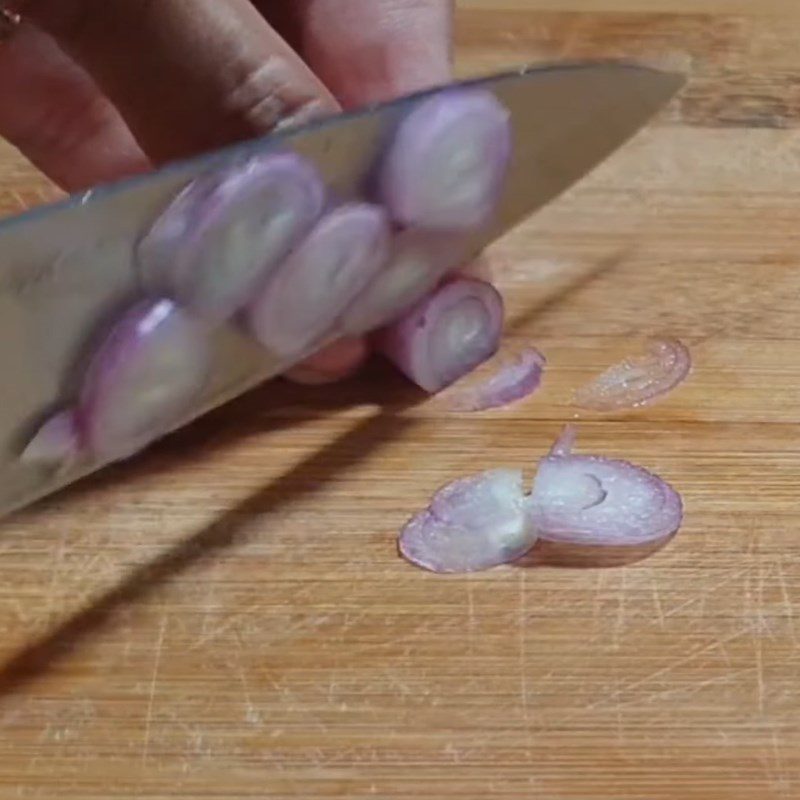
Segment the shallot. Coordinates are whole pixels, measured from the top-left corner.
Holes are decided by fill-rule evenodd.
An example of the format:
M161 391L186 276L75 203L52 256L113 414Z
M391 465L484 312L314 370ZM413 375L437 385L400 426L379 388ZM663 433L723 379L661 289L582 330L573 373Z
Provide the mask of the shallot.
M286 359L299 356L331 330L341 314L384 265L388 257L390 233L388 219L381 207L360 203L350 203L337 208L322 218L308 236L291 254L266 283L247 309L248 326L257 340L270 351Z
M84 445L95 457L114 459L127 457L168 430L203 388L210 369L210 336L207 328L168 299L145 300L133 306L118 322L94 354L83 381L78 408L79 426Z
M528 397L539 389L547 359L534 347L526 347L513 358L503 361L489 377L475 384L464 386L459 383L455 385L448 399L449 408L455 411L478 412L508 406Z
M441 489L433 498L428 508L417 515L404 527L399 540L399 549L403 556L416 565L437 573L463 573L483 570L518 559L532 548L536 540L536 534L526 510L522 471L517 470L496 469L457 481Z
M489 221L499 201L509 166L512 144L510 111L490 92L475 87L439 93L420 103L401 123L385 159L381 176L382 197L396 220L404 225L435 229L458 230L476 228Z
M353 302L342 316L340 323L343 334L360 335L394 322L436 285L447 273L453 271L464 263L467 253L464 239L459 236L438 234L410 229L396 235L387 264Z
M53 467L66 467L72 464L80 455L80 438L76 416L73 410L68 410L56 413L47 419L27 445L19 458L23 463L36 466Z
M672 339L656 339L651 342L647 354L629 358L610 368L593 381L576 392L574 398L575 405L581 408L602 412L642 406L671 391L686 379L691 369L691 357L688 349L679 341Z
M501 296L491 284L473 279L455 279L444 284L414 307L399 321L379 334L376 340L379 350L393 362L409 379L428 392L435 393L456 381L490 358L497 350L502 335L504 306Z
M683 507L680 495L661 478L630 462L595 456L572 455L575 430L568 428L551 453L540 462L529 501L529 510L540 537L546 540L591 545L638 545L663 539L677 531L682 521Z
M530 495L523 492L521 471L497 469L458 480L438 491L427 508L412 518L399 534L399 549L403 556L416 565L435 572L468 572L485 569L518 560L530 550L538 539L598 546L627 546L659 541L676 532L682 523L683 507L680 495L658 476L628 462L593 456L574 456L575 428L568 426L547 456L540 462Z
M137 261L144 281L150 290L168 295L195 313L215 322L229 320L250 298L252 293L314 224L324 209L326 191L313 166L295 154L281 153L255 157L245 162L196 180L180 193L140 242L137 249Z

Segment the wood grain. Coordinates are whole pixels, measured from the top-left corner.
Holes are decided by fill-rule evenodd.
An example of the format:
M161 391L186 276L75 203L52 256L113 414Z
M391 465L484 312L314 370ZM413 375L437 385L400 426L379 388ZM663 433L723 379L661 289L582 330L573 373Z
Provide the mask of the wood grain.
M0 526L0 798L305 798L618 800L789 800L800 792L800 652L800 427L800 24L795 3L712 0L461 0L458 25L458 72L468 75L525 61L582 55L689 58L693 77L683 98L586 180L492 249L510 309L509 340L537 342L551 361L544 391L518 409L473 417L446 414L379 367L338 389L303 390L276 383L239 401L141 456ZM583 449L631 459L662 473L684 493L686 527L667 547L643 561L605 569L560 565L510 567L466 578L442 579L414 570L395 556L394 533L437 484L483 467L505 464L531 467L572 413L568 403L572 388L632 348L648 332L678 335L691 344L697 367L686 387L648 410L584 421ZM7 213L48 196L48 185L6 148L0 162L0 209Z

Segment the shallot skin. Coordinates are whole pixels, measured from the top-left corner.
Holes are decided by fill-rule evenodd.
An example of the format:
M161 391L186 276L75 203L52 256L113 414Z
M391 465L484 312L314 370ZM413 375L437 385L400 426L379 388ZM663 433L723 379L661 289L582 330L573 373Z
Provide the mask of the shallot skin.
M406 226L445 230L466 230L478 228L489 221L498 204L509 166L512 147L510 112L488 91L476 88L462 88L440 93L424 101L403 120L386 155L381 177L382 197L397 221Z
M426 391L433 393L440 391L468 373L496 353L502 335L504 308L502 298L494 287L482 281L470 279L452 279L423 300L398 322L385 330L376 338L378 348L411 380Z
M253 158L196 180L186 188L160 216L138 244L136 258L145 285L152 291L167 294L193 312L212 322L223 322L231 318L250 298L251 294L310 229L325 209L326 191L314 167L302 158L292 153L272 153Z

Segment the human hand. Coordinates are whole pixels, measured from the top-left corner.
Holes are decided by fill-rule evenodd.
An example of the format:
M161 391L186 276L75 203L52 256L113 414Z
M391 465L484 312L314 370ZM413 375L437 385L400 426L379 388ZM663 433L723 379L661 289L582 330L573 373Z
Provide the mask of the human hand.
M277 127L442 83L449 79L452 0L118 0L28 0L9 7L24 13L24 21L10 40L0 45L0 135L8 140L62 188L71 191L142 172L160 164L269 132ZM334 380L355 370L368 354L364 339L336 342L290 373L295 379L316 382Z

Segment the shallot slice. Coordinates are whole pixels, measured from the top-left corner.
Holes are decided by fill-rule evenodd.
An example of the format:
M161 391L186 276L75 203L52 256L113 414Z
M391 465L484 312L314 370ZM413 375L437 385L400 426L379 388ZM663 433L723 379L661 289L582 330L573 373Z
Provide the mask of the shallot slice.
M229 319L249 300L252 292L310 229L324 209L326 194L325 189L313 166L295 154L282 153L259 156L215 174L199 178L179 194L140 242L137 249L137 260L144 281L151 290L168 295L197 314L216 323Z
M350 335L361 335L393 322L436 286L444 275L462 265L467 253L465 242L462 237L430 233L414 230L408 230L398 234L392 244L392 252L385 267L353 302L343 315L340 322L343 333Z
M504 307L501 296L491 284L471 279L456 279L442 285L438 290L421 301L401 320L379 334L376 341L379 350L393 362L407 377L427 392L434 393L450 385L490 358L497 350L502 336Z
M658 476L628 462L599 457L572 455L576 434L575 426L567 426L539 466L531 494L524 495L520 470L496 469L457 480L437 492L428 507L410 520L400 533L399 548L402 555L414 564L435 572L473 572L516 561L527 553L538 540L600 546L629 546L661 541L677 531L682 521L683 505L680 495Z
M383 199L395 218L404 225L438 229L469 229L483 225L490 219L499 201L508 169L512 147L512 132L509 112L492 93L482 89L469 88L441 92L420 103L403 121L386 156L381 178Z
M337 208L322 218L308 236L270 278L247 309L248 326L257 340L270 351L286 359L299 356L331 330L341 314L385 264L389 254L390 229L387 216L380 207L362 203L350 203Z
M522 473L518 470L496 469L456 481L440 490L433 498L429 507L410 520L401 533L399 540L400 553L408 560L418 566L437 573L466 573L488 569L520 558L532 548L536 540L536 533L526 512Z
M57 413L52 416L41 426L22 452L20 459L23 463L35 466L54 467L63 467L68 466L78 458L80 453L80 439L77 421L74 411L70 410Z
M539 389L546 364L546 359L536 348L527 347L510 360L505 360L491 375L475 385L463 386L457 383L448 399L448 407L454 411L477 412L508 406L528 397Z
M691 357L688 349L679 341L672 339L657 339L652 341L646 354L629 358L610 368L589 384L578 390L574 396L574 404L581 408L602 412L642 406L669 392L685 380L691 369Z
M568 428L556 444L550 454L540 462L528 503L531 519L541 539L587 545L638 545L663 539L677 531L682 521L683 507L680 495L661 478L629 462L601 457L573 455L574 429Z
M210 367L210 339L208 329L168 299L137 303L120 319L94 354L83 382L77 413L83 445L97 458L114 459L127 457L170 429L204 386Z

